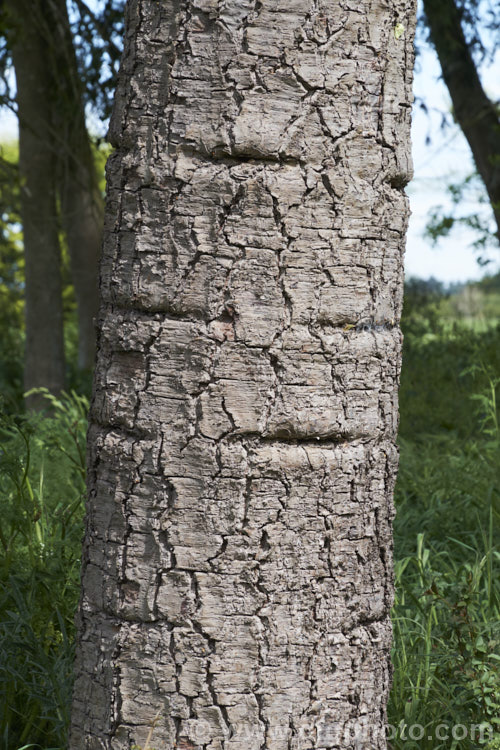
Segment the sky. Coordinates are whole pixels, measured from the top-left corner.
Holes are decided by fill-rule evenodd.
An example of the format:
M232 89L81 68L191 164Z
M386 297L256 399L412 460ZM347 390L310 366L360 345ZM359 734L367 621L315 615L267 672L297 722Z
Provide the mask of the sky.
M481 278L486 273L494 273L500 270L500 249L492 247L490 251L482 254L491 261L485 269L476 262L478 254L470 247L476 236L469 230L463 228L455 229L449 237L440 241L435 248L423 234L428 216L434 206L451 206L445 187L451 182L459 182L474 171L473 160L467 143L458 126L453 125L445 130L441 129L442 112L451 112L451 102L446 86L440 79L440 67L434 50L426 45L421 46L415 69L414 92L417 101L413 112L412 135L412 147L414 166L414 178L407 188L412 214L408 233L405 263L406 275L427 278L432 276L447 283ZM487 94L494 100L500 99L500 55L496 56L495 63L480 75ZM423 99L429 111L425 113L418 107L418 98ZM476 202L463 207L465 214L470 207L471 212L480 208Z
M477 263L477 253L470 247L475 237L473 233L463 228L454 229L449 238L441 239L435 248L423 235L427 219L433 207L451 205L446 193L446 185L452 182L459 182L472 172L474 168L469 148L458 126L452 125L444 130L440 127L442 118L440 113L451 111L450 99L446 87L440 79L440 67L433 49L426 45L420 45L414 79L414 89L416 100L423 99L428 109L427 115L417 104L414 108L412 131L412 144L414 167L414 178L407 188L412 212L408 231L405 261L406 276L425 278L433 277L447 284L481 278L486 273L495 273L500 270L500 250L493 248L486 254L491 261L485 268ZM494 64L482 73L483 84L490 98L500 100L500 53ZM17 121L13 114L4 109L0 111L0 140L17 137ZM479 207L472 203L463 207L472 212Z

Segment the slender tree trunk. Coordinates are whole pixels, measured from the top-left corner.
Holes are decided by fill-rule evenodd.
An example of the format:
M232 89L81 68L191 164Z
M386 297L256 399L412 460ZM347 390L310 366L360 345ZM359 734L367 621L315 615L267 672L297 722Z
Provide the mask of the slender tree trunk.
M129 0L125 51L110 131L116 150L109 163L98 356L89 437L89 497L70 750L143 747L224 750L323 748L385 748L385 708L390 681L393 488L396 470L397 387L400 367L403 255L408 209L403 187L410 177L409 131L415 12L414 2L307 0L188 0Z
M500 121L498 105L490 100L483 89L480 79L462 28L461 13L454 0L424 0L424 9L432 40L440 62L444 79L452 100L455 116L470 146L477 170L484 182L493 211L497 227L497 236L500 241Z
M80 370L90 371L94 365L95 353L95 321L98 310L98 270L102 239L103 219L103 201L99 188L91 146L85 120L82 85L78 70L66 4L66 0L52 0L52 15L47 27L54 70L54 80L57 87L57 102L54 137L58 155L58 186L61 210L61 220L67 239L77 306L78 322L78 366Z
M12 20L12 54L16 75L19 124L19 164L21 183L21 211L25 257L25 289L26 343L24 381L25 390L42 386L57 394L64 386L64 357L59 232L56 202L56 160L54 150L50 147L52 126L50 97L47 93L52 82L45 44L37 19L44 13L43 0L6 0L6 7ZM38 396L32 396L26 401L29 407L38 408L47 404Z
M95 355L95 329L98 307L98 275L99 259L102 240L103 214L102 198L96 184L92 187L88 182L89 174L85 166L71 164L66 161L61 165L63 172L58 175L61 199L61 216L67 239L71 263L71 273L74 286L77 305L78 325L78 370L90 372L94 365ZM92 155L88 154L90 158L88 164L92 164ZM82 142L82 148L87 149ZM72 155L69 161L74 160Z
M57 242L57 206L60 212L60 223L67 240L78 313L78 368L89 371L93 367L95 355L95 320L98 308L98 267L102 237L103 215L103 201L100 193L90 141L86 127L82 90L65 0L37 0L33 3L24 2L20 5L9 0L14 26L12 36L15 47L13 54L18 82L19 96L24 102L18 113L24 120L20 126L23 132L21 149L29 155L22 162L38 176L38 188L43 194L33 200L33 209L44 223L53 225ZM40 347L32 357L29 353L33 347L28 344L26 370L37 373L31 362L41 362L47 352L51 354L58 336L62 340L62 332L57 333L55 325L49 325L46 338L35 335ZM55 289L50 291L51 305L43 304L43 311L31 294L33 283L27 289L28 302L35 325L42 326L51 306L57 305ZM29 225L24 230L27 254L36 255L39 264L45 264L49 273L50 264L45 262L43 251L32 252L33 242L47 247L46 235L35 228L35 240ZM39 364L38 373L30 385L50 384ZM38 268L34 276L45 290L49 288ZM60 285L59 272L50 276ZM46 345L52 329L52 348ZM50 202L51 214L43 217ZM50 262L54 264L56 256L52 253ZM28 331L28 342L33 338ZM30 137L32 146L26 145Z

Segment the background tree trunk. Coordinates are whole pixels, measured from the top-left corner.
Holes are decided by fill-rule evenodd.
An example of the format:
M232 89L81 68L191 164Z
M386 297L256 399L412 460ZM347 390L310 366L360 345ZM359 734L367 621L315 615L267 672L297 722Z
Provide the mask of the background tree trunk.
M80 79L65 0L38 0L32 3L12 3L6 5L13 23L10 32L14 65L16 71L20 125L20 170L27 187L23 192L23 227L26 256L26 318L27 322L26 387L45 386L55 393L63 387L64 377L59 231L63 229L67 239L78 316L78 368L90 372L95 359L95 320L98 308L98 267L102 237L103 207L89 136L86 127L82 84ZM46 405L45 401L31 399L30 405Z
M61 209L61 220L67 239L71 263L71 272L77 305L78 323L78 366L80 370L89 371L93 368L95 356L95 321L98 310L98 271L102 240L103 218L103 201L99 188L91 146L85 120L82 85L78 69L65 0L52 0L52 17L48 27L52 57L58 105L54 113L56 125L54 132L58 158L58 185Z
M24 378L24 390L43 386L56 395L64 386L65 375L59 233L59 226L56 199L56 154L49 144L52 140L52 109L47 91L51 90L52 78L40 21L44 13L44 1L6 0L6 7L13 21L12 38L12 53L16 75L19 124L19 167L21 183L21 214L23 225L26 282L25 293L26 344ZM38 408L47 404L40 396L32 396L26 401L29 407Z
M409 135L415 3L368 0L354 5L300 0L192 0L186 3L130 0L128 10L125 50L110 133L117 150L109 161L99 346L89 437L89 498L70 750L143 746L190 748L385 748L385 706L389 687L390 609L392 601L392 494L397 464L396 435L404 242L408 209L403 187L410 177Z

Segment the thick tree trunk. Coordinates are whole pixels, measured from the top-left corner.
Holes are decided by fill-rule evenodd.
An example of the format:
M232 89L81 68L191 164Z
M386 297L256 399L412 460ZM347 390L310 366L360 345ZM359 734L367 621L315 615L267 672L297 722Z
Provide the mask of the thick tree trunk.
M56 157L53 149L47 146L52 136L51 106L47 92L52 81L43 38L38 20L43 14L43 1L6 0L6 6L13 23L12 36L12 54L16 74L19 123L19 163L21 183L21 211L25 257L25 296L26 344L24 382L25 390L42 386L57 394L64 386L64 357L59 232L56 202ZM46 407L46 402L38 396L31 396L26 402L30 408Z
M54 81L57 88L57 107L55 111L55 143L58 154L58 187L60 199L62 225L66 235L71 263L71 273L76 296L78 320L78 368L89 371L94 367L95 351L95 321L98 310L98 271L103 229L103 200L100 192L84 113L82 84L79 76L65 0L53 0L51 21L47 26L47 32L50 36L49 45L53 51Z
M392 577L392 493L396 470L397 387L400 363L403 254L408 208L403 187L410 177L409 132L415 10L413 0L348 2L292 0L129 1L124 57L110 132L117 150L109 162L98 359L89 436L89 498L70 750L146 747L220 749L385 748L385 707L390 680Z
M470 146L477 169L484 182L493 211L497 227L497 236L500 241L500 122L498 106L488 98L483 88L462 28L461 13L454 0L424 0L424 9L432 40L441 65L443 77L451 97L455 116Z

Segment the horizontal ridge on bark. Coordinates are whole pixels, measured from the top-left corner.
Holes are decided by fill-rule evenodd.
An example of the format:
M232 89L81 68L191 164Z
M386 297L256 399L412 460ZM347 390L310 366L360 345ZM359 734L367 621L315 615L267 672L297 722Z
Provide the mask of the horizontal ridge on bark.
M98 361L89 435L89 497L71 750L129 750L131 745L212 750L385 749L384 714L390 679L393 487L396 473L397 388L400 370L403 257L408 205L402 187L411 174L409 137L414 0L372 0L355 4L330 0L189 0L130 0L122 68L110 131L118 148L109 164ZM359 725L373 732L365 741L353 737ZM407 30L396 39L395 20Z

